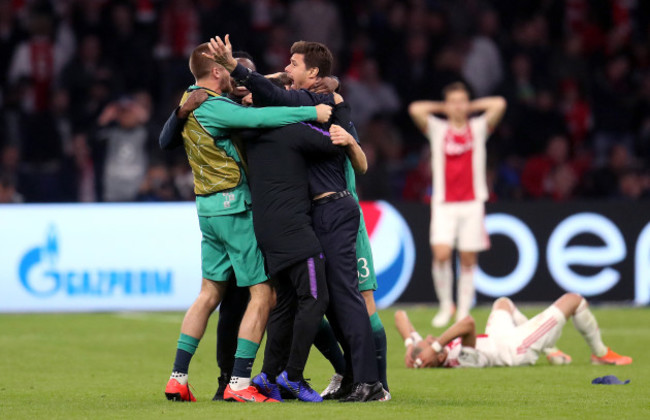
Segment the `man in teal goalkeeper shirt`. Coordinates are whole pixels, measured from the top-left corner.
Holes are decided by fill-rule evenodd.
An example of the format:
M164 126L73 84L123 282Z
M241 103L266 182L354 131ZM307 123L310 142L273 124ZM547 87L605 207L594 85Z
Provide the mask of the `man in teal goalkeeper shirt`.
M250 383L250 373L267 321L273 298L271 287L264 269L264 262L253 231L250 194L243 163L239 151L230 139L230 130L240 128L261 128L276 127L308 120L328 121L331 111L330 106L246 108L221 95L231 91L230 75L223 67L204 57L202 53L209 51L207 44L202 44L193 51L189 64L196 81L187 91L182 101L195 89L205 89L210 97L190 115L183 129L184 146L193 172L199 223L203 237L201 246L203 279L199 296L188 310L183 321L172 374L165 390L168 399L179 401L195 401L188 384L189 363L205 330L208 319L223 297L228 280L234 272L239 287L249 287L251 298L241 324L232 377L224 397L238 401L267 402L275 401L260 394Z

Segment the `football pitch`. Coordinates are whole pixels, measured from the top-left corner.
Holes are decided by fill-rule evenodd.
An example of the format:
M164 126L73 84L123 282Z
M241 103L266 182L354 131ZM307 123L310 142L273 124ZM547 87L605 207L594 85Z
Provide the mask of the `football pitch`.
M444 369L408 370L403 367L404 346L393 324L394 307L380 312L388 337L388 374L393 400L385 403L343 404L336 402L313 404L290 402L283 404L245 404L210 401L216 389L217 368L215 358L216 315L212 318L190 368L190 379L198 403L168 403L163 392L171 369L182 313L117 313L26 315L0 315L0 369L2 376L0 387L0 418L7 419L102 419L106 418L145 419L208 419L372 419L451 418L455 419L512 418L599 418L650 419L650 308L630 308L594 307L594 312L599 322L605 343L618 352L635 358L631 366L592 366L589 362L589 349L569 322L565 327L558 346L574 358L570 366L550 366L543 358L533 367L476 369ZM305 374L318 392L324 388L333 372L323 357L313 348ZM421 333L439 333L428 326L434 310L421 307L406 308L413 323ZM590 385L593 378L610 374L632 381L627 385ZM484 329L488 307L473 310L479 330ZM528 316L534 315L541 307L526 306L521 309ZM257 373L261 365L258 360L252 372Z

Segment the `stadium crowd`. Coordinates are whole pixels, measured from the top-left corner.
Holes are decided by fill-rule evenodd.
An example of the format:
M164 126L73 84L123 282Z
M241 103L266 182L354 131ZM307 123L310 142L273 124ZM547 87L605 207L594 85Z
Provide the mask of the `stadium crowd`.
M300 39L323 42L333 50L344 96L349 103L369 162L368 173L357 180L361 199L402 199L429 203L431 191L430 151L426 140L412 124L406 111L410 101L441 98L441 87L455 80L465 81L476 97L499 94L509 101L506 116L488 143L488 180L491 200L602 198L639 201L650 194L650 2L627 0L533 0L520 3L506 0L361 0L357 1L333 0L124 0L0 1L0 202L172 201L194 199L192 175L183 153L161 153L156 139L165 120L192 79L186 64L193 47L217 34L231 33L237 48L253 55L262 74L284 70L292 42Z

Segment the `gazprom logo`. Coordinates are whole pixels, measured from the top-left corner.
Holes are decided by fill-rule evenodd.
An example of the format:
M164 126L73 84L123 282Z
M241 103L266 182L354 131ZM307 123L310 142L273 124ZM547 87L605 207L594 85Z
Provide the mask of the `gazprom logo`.
M410 282L413 272L415 260L415 244L409 226L399 212L395 208L385 201L378 201L374 202L365 202L361 203L367 230L371 241L373 257L379 287L375 293L375 299L379 308L386 308L396 301L402 294Z
M161 271L141 269L89 268L78 268L60 267L59 261L61 251L56 226L51 225L48 230L44 244L35 247L26 251L19 264L18 273L21 284L27 292L36 297L46 298L59 294L63 294L73 297L104 297L121 296L172 295L173 275L171 271Z

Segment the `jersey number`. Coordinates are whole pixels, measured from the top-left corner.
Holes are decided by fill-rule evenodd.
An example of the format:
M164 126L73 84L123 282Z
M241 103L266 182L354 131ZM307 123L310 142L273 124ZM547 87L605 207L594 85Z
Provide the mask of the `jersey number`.
M369 276L370 272L369 273L368 263L366 258L359 258L358 261L358 277L362 278L366 278Z

